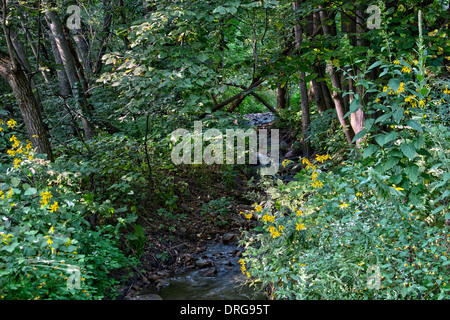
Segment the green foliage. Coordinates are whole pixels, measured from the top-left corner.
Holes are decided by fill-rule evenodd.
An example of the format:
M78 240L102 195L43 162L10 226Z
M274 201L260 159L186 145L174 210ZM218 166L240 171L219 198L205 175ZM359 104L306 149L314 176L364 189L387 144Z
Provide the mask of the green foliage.
M213 221L216 226L222 227L228 224L228 219L230 215L232 208L233 204L232 202L232 198L223 197L216 199L203 204L201 210L201 214L206 217L204 219L209 219Z
M449 164L448 157L449 126L440 122L440 117L445 117L449 91L445 85L433 87L427 82L425 62L426 52L420 40L416 61L401 56L391 64L382 57L369 68L379 67L383 69L381 85L362 78L358 83L369 92L379 92L368 105L363 105L364 97L355 94L355 108L364 108L368 116L363 130L353 141L361 139L364 149L349 156L349 160L334 168L329 168L322 156L317 156L315 165L304 159L307 166L296 177L300 180L284 186L281 182L268 189L270 197L260 218L262 224L257 235L249 234L245 241L248 248L244 261L251 276L273 286L273 297L291 299L444 299L449 297L449 236L445 221L449 218L448 195Z
M86 218L90 209L96 206L91 195L83 195L72 185L77 173L64 170L56 164L51 164L34 156L30 144L25 145L14 136L11 137L12 146L7 154L15 160L8 162L2 162L1 169L2 182L0 188L2 219L0 226L1 243L0 248L0 295L2 299L100 299L107 295L114 296L112 290L117 281L110 276L113 271L129 266L133 259L128 258L120 248L119 230L120 226L104 225L92 229ZM0 134L5 138L5 131Z
M307 141L311 143L311 147L318 153L327 152L325 153L333 154L346 147L345 138L342 131L339 127L340 126L335 110L327 110L322 113L317 113L312 116L311 124L308 129Z

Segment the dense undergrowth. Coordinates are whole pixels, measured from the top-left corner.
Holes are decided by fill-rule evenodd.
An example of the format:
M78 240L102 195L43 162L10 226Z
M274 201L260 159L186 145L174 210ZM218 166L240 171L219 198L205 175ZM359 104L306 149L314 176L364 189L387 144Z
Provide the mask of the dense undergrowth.
M256 232L249 232L243 242L247 248L245 257L242 261L243 269L255 282L270 287L273 299L448 299L450 289L449 249L450 243L448 198L449 194L449 115L448 106L450 99L447 80L431 79L425 65L427 53L420 40L415 55L387 59L381 58L367 69L379 67L385 70L382 82L372 83L364 79L358 82L369 92L377 92L368 104L364 105L362 96L355 95L356 106L362 106L367 115L364 128L353 141L361 140L361 150L351 150L342 161L342 153L318 155L312 159L302 158L303 168L296 176L300 181L286 184L263 181L270 196L256 207L261 225Z
M175 241L190 241L189 236L179 239L175 236L181 227L188 229L196 242L200 233L213 234L230 226L231 204L224 196L224 192L231 191L235 183L234 177L244 172L228 166L175 166L170 160L170 133L176 125L180 125L183 121L174 121L171 127L167 121L153 120L151 133L147 135L147 144L142 136L146 126L145 115L142 121L124 125L124 131L114 135L102 133L95 139L88 141L74 139L63 144L55 151L59 155L53 164L34 152L31 143L19 139L22 135L17 121L10 119L0 123L2 157L0 193L1 197L2 223L0 227L0 299L48 299L52 300L69 299L112 299L118 296L118 286L127 283L137 268L143 268L144 273L155 266L142 259L145 250L154 252L158 266L172 263L167 248ZM214 119L206 124L221 127ZM201 208L200 212L193 211L192 205ZM166 239L167 246L161 245L162 239ZM156 244L160 247L159 251L153 249ZM221 125L227 126L232 119Z

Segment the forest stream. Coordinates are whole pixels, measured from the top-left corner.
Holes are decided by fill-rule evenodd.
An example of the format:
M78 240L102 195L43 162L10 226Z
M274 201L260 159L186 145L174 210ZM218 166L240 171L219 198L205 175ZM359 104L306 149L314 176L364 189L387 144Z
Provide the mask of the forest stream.
M249 300L264 300L267 296L258 288L247 284L248 279L241 271L239 261L244 249L240 247L234 233L229 233L232 239L225 239L227 235L205 242L203 247L191 258L195 260L195 266L158 280L156 286L152 284L145 286L132 296L125 297L125 299L138 300ZM272 113L246 114L249 124L258 128L266 128L274 122L275 117ZM284 171L279 178L286 180L292 180L291 176ZM280 168L282 168L281 163L285 158L286 150L282 149L280 153ZM280 150L287 142L280 140ZM268 145L270 149L270 136Z

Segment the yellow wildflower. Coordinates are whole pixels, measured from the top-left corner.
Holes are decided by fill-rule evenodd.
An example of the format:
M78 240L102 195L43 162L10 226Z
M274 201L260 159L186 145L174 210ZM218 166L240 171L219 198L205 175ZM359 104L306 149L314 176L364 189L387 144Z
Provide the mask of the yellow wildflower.
M321 163L323 163L325 160L330 159L332 158L327 154L325 155L318 155L316 156L316 160Z
M322 187L323 185L322 181L318 180L315 181L311 184L313 188L318 189Z
M18 158L15 158L13 161L14 168L19 168L21 163L22 163L22 160Z
M401 72L406 73L408 73L409 74L412 70L409 68L405 66L404 66L401 71Z
M340 205L339 204L339 208L344 209L350 206L348 205L350 204L348 204L344 202Z
M404 85L406 84L402 82L401 82L399 87L397 91L397 94L401 94L401 93L406 91Z
M44 206L48 205L49 201L52 197L51 192L49 191L43 192L45 191L41 192L42 200L40 201L41 205L41 208L46 207Z
M11 199L14 193L13 189L11 187L10 189L7 193L6 196L9 200L10 197Z
M13 119L11 119L7 121L7 125L9 128L14 129L14 128L17 124L17 122Z

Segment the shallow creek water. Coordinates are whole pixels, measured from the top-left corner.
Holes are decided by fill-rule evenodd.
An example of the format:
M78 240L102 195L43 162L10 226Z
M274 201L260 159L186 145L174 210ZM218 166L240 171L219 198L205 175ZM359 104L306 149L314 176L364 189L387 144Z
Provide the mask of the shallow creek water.
M264 294L245 284L247 277L240 271L239 256L238 252L243 249L232 245L225 245L221 243L211 243L204 252L199 255L196 268L184 272L175 276L164 279L165 284L158 292L146 291L141 292L140 296L144 296L147 294L157 294L164 300L265 300Z
M247 277L240 271L241 265L239 264L240 254L243 250L235 245L224 244L220 242L210 242L205 251L196 256L196 267L185 271L174 276L164 279L164 285L157 291L145 289L138 294L138 299L154 299L155 296L164 300L266 300L265 295L254 287L249 287L246 283ZM250 125L259 126L273 122L275 119L274 115L270 113L262 113L246 115Z

